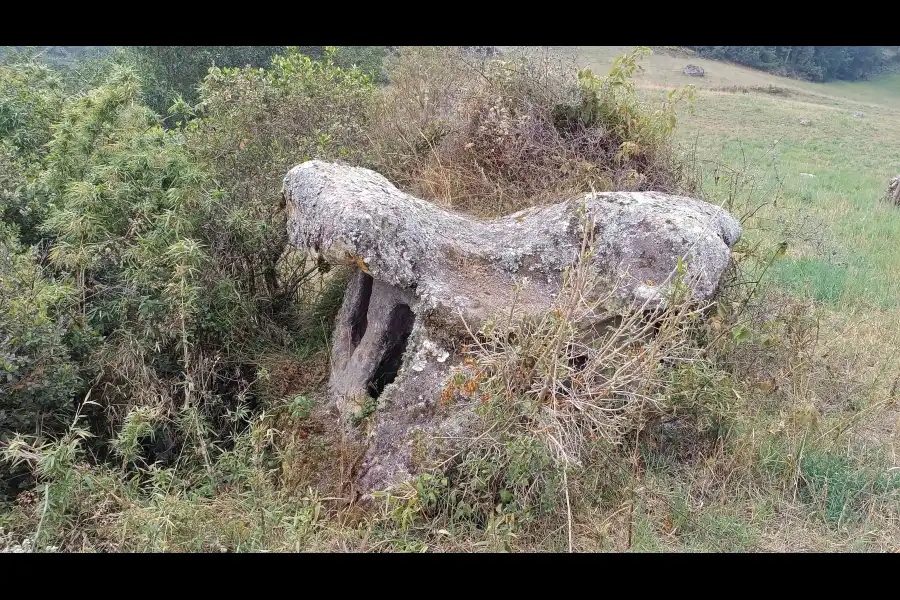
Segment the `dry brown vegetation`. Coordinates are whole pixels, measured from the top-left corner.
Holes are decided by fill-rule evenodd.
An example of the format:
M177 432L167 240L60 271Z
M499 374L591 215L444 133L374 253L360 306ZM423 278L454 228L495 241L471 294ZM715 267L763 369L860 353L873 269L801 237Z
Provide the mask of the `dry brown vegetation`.
M565 198L582 191L676 189L682 180L679 165L668 152L668 138L674 130L674 122L668 122L680 97L643 110L627 92L638 55L632 54L610 76L602 80L586 72L574 77L575 67L546 52L528 51L504 56L502 60L487 60L471 57L454 48L403 48L390 66L391 82L381 100L378 122L372 133L373 166L412 193L470 213L486 216L504 215L524 207Z

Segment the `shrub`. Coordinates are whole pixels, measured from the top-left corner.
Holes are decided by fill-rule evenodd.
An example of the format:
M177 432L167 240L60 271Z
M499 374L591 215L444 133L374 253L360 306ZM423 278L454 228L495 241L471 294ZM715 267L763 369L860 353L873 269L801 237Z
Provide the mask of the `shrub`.
M127 61L146 78L142 96L145 103L159 114L166 114L167 110L180 96L192 105L197 99L197 88L210 67L240 67L249 66L258 67L266 65L272 56L282 51L284 47L274 46L130 46Z
M321 61L313 61L295 48L288 48L286 55L273 58L271 69L211 69L200 90L199 116L186 127L185 144L198 163L214 175L217 187L229 201L220 216L209 223L221 255L229 257L230 269L237 269L250 297L267 306L267 311L277 314L296 308L295 302L304 300L300 290L317 268L303 253L288 250L285 208L281 190L284 174L293 166L310 158L339 159L358 163L375 91L369 77L357 68L343 69L334 62L335 49L328 48Z
M203 215L202 175L190 162L177 134L162 130L154 113L137 102L140 91L137 79L131 71L119 69L108 82L67 107L52 139L42 180L49 196L51 209L43 228L54 242L49 254L51 264L75 280L80 301L78 309L99 336L90 348L88 361L107 384L102 395L106 401L147 402L169 397L176 391L164 381L179 370L179 357L186 358L195 333L202 340L206 331L220 334L222 323L201 318L236 302L225 286L198 287L201 265L209 259L199 239ZM190 374L191 364L180 364Z
M73 300L73 287L46 279L31 252L22 248L13 229L0 223L0 375L0 437L6 437L10 431L28 431L39 435L43 432L54 433L70 421L71 400L79 386L78 375L63 341L69 327L67 310Z
M40 234L35 230L45 216L46 204L35 180L40 171L40 161L46 153L46 146L52 135L51 125L57 118L64 100L61 80L51 69L37 64L26 63L0 66L0 219L18 226L19 233L27 244L37 243Z
M393 49L386 46L339 46L333 58L335 64L345 69L357 68L371 77L373 82L382 84L387 82L387 75L384 69L384 62Z
M7 443L15 432L27 432L41 439L63 432L70 421L75 397L81 388L77 363L73 359L65 342L71 323L69 310L74 300L74 287L47 279L35 260L34 254L22 247L15 229L0 222L0 445ZM22 478L22 473L0 467L0 499L16 488L16 480Z
M274 57L295 54L302 54L316 61L324 60L349 72L357 69L379 83L384 82L385 76L382 64L390 49L384 46L343 46L339 47L313 46L285 47L281 46L131 46L116 60L131 65L145 78L142 94L143 101L158 113L165 115L170 107L180 98L191 106L201 99L200 87L210 69L233 68L267 68Z
M56 120L62 100L60 79L52 70L42 65L25 63L0 66L0 137L10 143L18 155L24 158L37 158L42 154L43 148L50 138L51 132L50 125Z
M52 266L76 282L78 309L96 335L84 350L85 376L99 378L94 398L106 406L113 433L132 405L162 406L166 415L183 406L201 409L217 437L233 434L228 414L243 414L255 400L254 375L262 356L321 341L317 296L322 287L317 265L302 253L287 251L283 200L280 191L283 174L304 156L353 158L353 149L359 146L372 88L368 78L357 69L343 70L328 60L315 62L293 50L284 57L275 57L272 69L213 69L201 91L202 116L170 131L162 128L154 112L140 103L140 81L129 68L116 68L106 83L69 104L54 132L41 181L50 199L50 213L42 228L53 242L49 254Z
M503 59L471 62L458 49L404 48L386 67L391 83L384 96L374 132L373 165L406 189L444 204L480 214L495 215L583 191L619 189L673 189L679 176L668 150L675 124L675 106L691 92L687 89L673 94L656 110L640 101L630 80L640 57L650 51L641 49L619 59L607 77L598 77L586 70L577 73L547 55L510 54Z

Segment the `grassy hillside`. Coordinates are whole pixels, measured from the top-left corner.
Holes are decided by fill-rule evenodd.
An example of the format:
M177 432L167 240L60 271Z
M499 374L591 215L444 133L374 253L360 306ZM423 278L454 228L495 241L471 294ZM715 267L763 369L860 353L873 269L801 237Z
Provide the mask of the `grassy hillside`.
M680 112L678 136L685 146L693 149L704 176L703 189L713 198L728 203L732 180L744 181L737 205L758 211L745 222L745 239L788 242L786 256L771 267L771 292L809 300L819 307L817 332L823 346L814 354L826 362L830 352L839 352L859 369L896 373L900 296L900 209L880 201L890 178L900 173L900 75L888 74L867 81L818 84L779 77L737 65L701 59L684 52L658 51L643 62L644 70L635 80L649 98L662 97L662 91L689 84L698 87L693 111ZM842 527L838 536L808 527L801 515L784 516L754 528L754 517L715 522L729 531L727 547L747 547L743 535L755 530L758 536L750 545L775 549L871 547L868 540ZM900 415L895 388L882 404L870 396L859 422L859 455L883 456L888 474L899 470ZM551 49L570 58L579 66L604 73L626 47L569 47ZM802 393L821 414L834 414L840 394L830 397L807 391ZM703 78L688 77L680 72L687 63L701 65L707 73ZM889 547L897 548L898 533L895 519L886 530ZM810 376L822 382L834 374L818 370ZM896 519L897 497L892 497L889 510ZM702 544L723 544L709 536ZM782 406L782 416L797 407ZM656 548L660 541L655 536L649 544ZM751 514L760 507L748 503Z
M888 180L900 170L900 75L885 75L865 82L816 84L779 77L744 67L672 53L657 53L644 62L645 72L635 78L651 97L658 86L664 89L690 84L698 87L694 114L682 113L678 133L684 144L696 145L697 157L712 172L716 163L766 174L758 183L772 195L759 217L775 221L806 220L809 226L803 237L790 239L789 258L776 272L785 285L795 288L802 285L817 299L847 306L866 305L894 308L900 301L900 253L896 252L896 240L900 238L900 211L880 202ZM605 71L623 47L586 47L554 50L571 54L578 64ZM683 75L681 70L688 61L703 66L707 75L700 79ZM811 220L819 227L814 233Z

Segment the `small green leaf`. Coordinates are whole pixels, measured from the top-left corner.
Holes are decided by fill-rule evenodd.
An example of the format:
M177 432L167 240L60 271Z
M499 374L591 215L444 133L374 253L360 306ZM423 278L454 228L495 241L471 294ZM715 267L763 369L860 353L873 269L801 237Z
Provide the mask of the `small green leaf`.
M731 330L733 341L741 341L748 338L750 334L750 330L746 327L742 325L737 325Z

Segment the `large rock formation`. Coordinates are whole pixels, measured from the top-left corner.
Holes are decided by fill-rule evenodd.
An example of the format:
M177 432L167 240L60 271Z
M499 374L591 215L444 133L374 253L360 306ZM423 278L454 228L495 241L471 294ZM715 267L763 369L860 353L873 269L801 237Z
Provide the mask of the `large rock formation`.
M586 194L555 205L527 209L500 219L483 221L456 214L404 193L374 171L311 160L292 169L285 178L284 189L289 212L288 233L293 245L316 252L327 261L356 265L358 269L349 284L334 333L329 391L347 429L367 447L357 480L363 492L383 488L427 466L427 458L446 450L444 441L462 436L472 412L463 404L439 409L438 401L450 369L461 362L460 347L486 318L500 311L530 313L547 309L560 288L563 270L579 259L585 227L594 227L595 241L594 265L602 286L615 291L615 310L665 307L667 291L680 256L686 265L684 281L697 302L711 298L730 259L730 248L741 234L738 222L721 208L693 199L649 192ZM358 427L360 417L374 410L365 429Z

